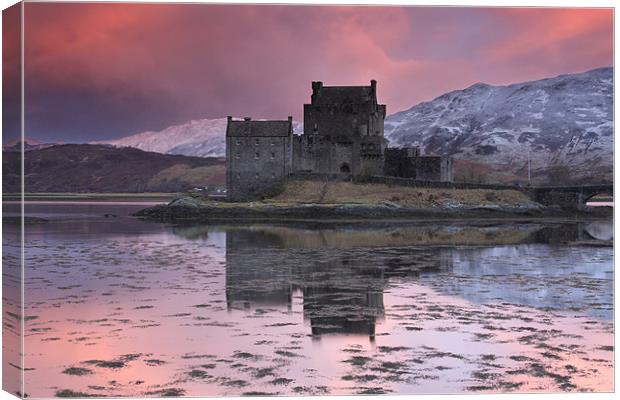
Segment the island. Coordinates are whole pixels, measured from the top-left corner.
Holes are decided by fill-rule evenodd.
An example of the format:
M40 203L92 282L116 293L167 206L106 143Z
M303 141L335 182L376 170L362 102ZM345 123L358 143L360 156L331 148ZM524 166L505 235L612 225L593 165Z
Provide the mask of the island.
M133 215L146 219L172 222L191 221L232 220L371 220L384 219L396 220L403 219L461 219L492 218L505 219L528 218L595 218L612 215L611 207L588 208L583 210L567 210L557 206L546 206L534 201L525 192L515 189L471 189L419 187L342 181L288 180L279 187L259 200L243 202L218 201L198 194L189 194L174 199L168 203L145 208Z

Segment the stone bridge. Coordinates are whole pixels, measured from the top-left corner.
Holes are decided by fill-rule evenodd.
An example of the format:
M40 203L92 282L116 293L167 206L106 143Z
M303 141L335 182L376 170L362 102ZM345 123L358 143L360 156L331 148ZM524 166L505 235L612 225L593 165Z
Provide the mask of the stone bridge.
M571 210L580 210L584 209L587 201L592 197L598 194L605 194L613 196L613 184L600 184L596 185L566 186L533 187L524 189L535 202L548 206L558 205L564 209Z

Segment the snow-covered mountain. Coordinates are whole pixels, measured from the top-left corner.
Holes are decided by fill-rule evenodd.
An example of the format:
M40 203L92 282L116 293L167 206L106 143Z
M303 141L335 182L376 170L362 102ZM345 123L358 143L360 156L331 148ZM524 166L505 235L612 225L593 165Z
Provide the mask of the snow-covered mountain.
M205 157L220 157L225 155L225 134L227 122L226 118L194 120L187 123L168 127L160 131L147 131L115 140L96 142L96 144L109 144L118 147L132 147L147 151L169 154L176 154Z
M95 144L108 144L118 147L134 147L142 150L168 154L204 157L224 157L226 153L225 137L227 122L227 118L218 118L216 119L209 119L193 120L187 123L169 127L157 132L149 131L110 141L95 142ZM304 131L301 123L294 121L293 128L296 133Z
M392 147L403 146L418 146L426 154L448 154L457 159L490 165L492 169L523 177L527 175L527 161L529 156L534 177L546 178L545 171L551 166L566 166L577 176L611 176L613 159L613 68L600 68L585 73L562 75L557 77L505 86L495 86L479 83L468 88L447 93L431 101L419 104L407 110L388 116L385 122L385 133ZM225 157L226 118L195 120L157 132L149 131L115 140L99 142L120 147L134 147L147 151L205 157ZM303 123L294 122L294 133L303 133Z
M407 110L388 116L385 122L385 133L390 142L390 146L419 146L423 153L452 155L456 158L488 164L521 176L526 172L528 156L535 175L552 166L568 167L572 173L582 176L610 176L612 172L613 154L613 68L601 68L582 73L563 75L552 78L503 86L495 86L479 83L465 89L447 93L431 101L419 104Z

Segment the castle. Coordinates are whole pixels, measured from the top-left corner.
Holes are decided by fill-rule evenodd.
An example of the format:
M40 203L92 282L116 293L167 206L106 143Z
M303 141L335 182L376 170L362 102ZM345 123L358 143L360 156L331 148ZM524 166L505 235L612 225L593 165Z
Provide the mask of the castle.
M420 155L418 148L387 148L387 141L384 136L384 122L386 115L386 105L377 103L377 82L372 80L370 86L323 86L323 82L312 82L311 104L304 104L304 131L302 135L293 135L293 119L272 121L256 120L247 117L242 120L236 120L229 116L226 133L226 161L227 195L229 200L236 201L250 200L259 197L292 173L310 173L342 176L361 175L382 175L432 181L453 181L452 162L450 157Z

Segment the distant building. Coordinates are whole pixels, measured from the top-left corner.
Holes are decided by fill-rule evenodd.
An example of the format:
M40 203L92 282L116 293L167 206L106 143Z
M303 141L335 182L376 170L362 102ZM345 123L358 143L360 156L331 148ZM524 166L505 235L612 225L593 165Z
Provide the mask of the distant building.
M384 136L384 121L386 114L386 105L378 104L376 80L372 80L370 86L323 86L323 82L312 82L311 104L304 104L304 133L294 140L294 170L318 173L364 175L379 175L383 174L384 152L387 142Z
M452 159L448 157L420 154L418 148L387 148L387 141L384 136L384 120L386 116L386 105L379 104L377 98L377 82L372 80L370 86L323 86L322 82L312 82L311 104L304 104L304 133L298 136L293 135L292 116L285 121L253 120L247 117L240 121L228 116L226 136L227 154L227 198L233 201L243 201L259 198L291 173L309 173L348 176L371 175L382 175L433 181L453 181Z
M229 115L227 124L226 137L226 166L227 196L230 200L237 201L245 200L255 197L265 190L281 182L285 176L292 172L292 139L293 135L292 116L285 120L270 121L260 120L253 120L247 117L242 120L234 120Z

